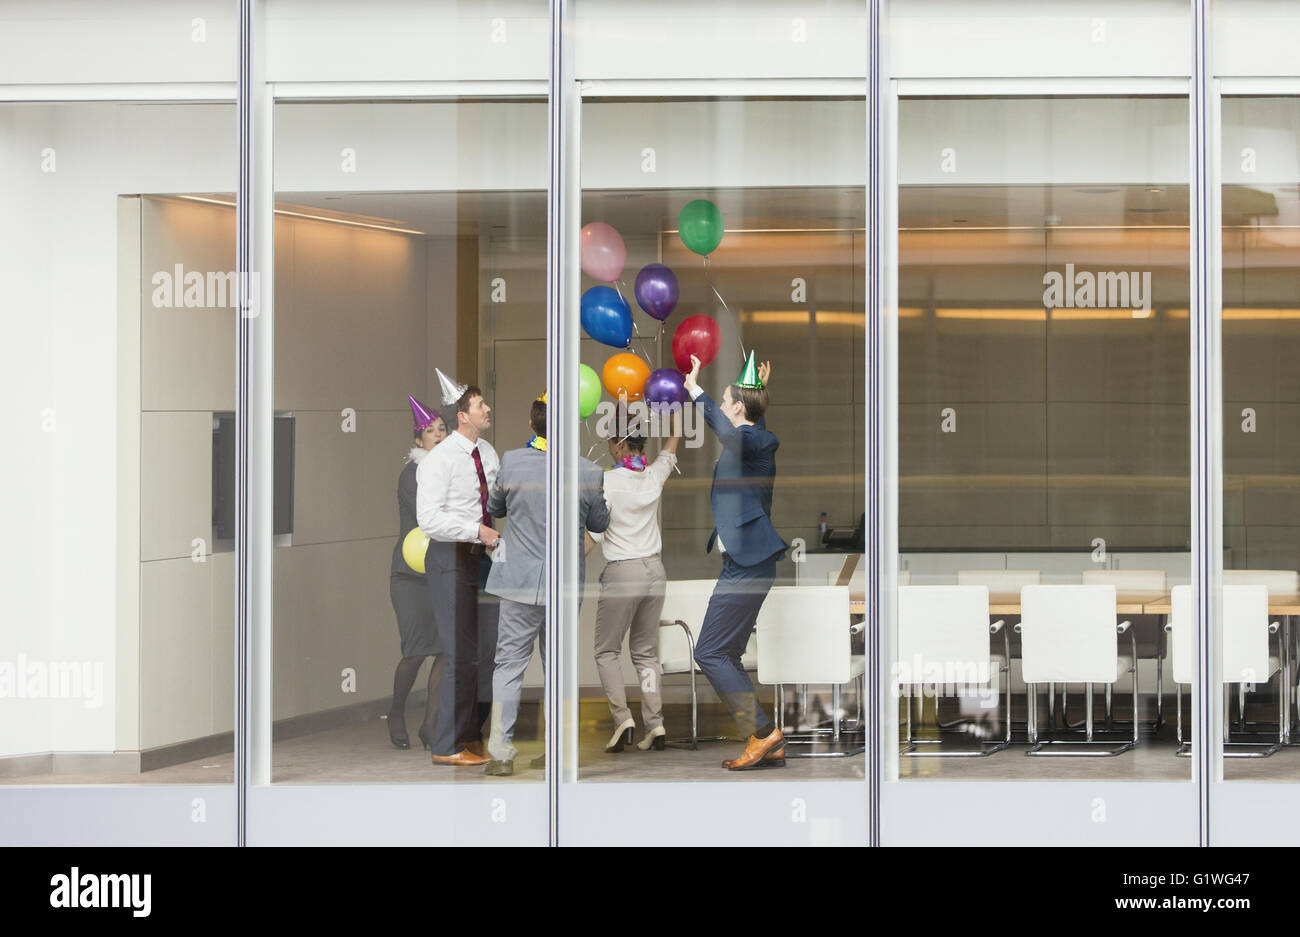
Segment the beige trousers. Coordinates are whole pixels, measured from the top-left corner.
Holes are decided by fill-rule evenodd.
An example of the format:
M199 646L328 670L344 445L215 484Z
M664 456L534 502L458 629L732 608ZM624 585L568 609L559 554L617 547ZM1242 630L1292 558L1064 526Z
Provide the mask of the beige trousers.
M616 727L632 716L627 704L621 660L621 649L626 635L641 691L641 707L644 729L649 730L663 725L660 665L657 654L660 616L665 600L666 576L660 556L608 562L602 571L595 629L595 657L600 678Z

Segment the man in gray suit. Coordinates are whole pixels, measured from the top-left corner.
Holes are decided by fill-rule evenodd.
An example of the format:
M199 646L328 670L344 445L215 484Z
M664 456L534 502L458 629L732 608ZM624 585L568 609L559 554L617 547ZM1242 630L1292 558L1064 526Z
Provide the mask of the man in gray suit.
M509 516L509 524L499 542L485 590L501 598L493 682L491 729L488 746L491 759L484 773L493 776L512 776L516 749L512 741L519 708L523 676L539 637L545 666L544 628L546 615L547 539L546 431L547 405L544 395L532 403L530 421L534 434L525 447L506 452L488 500L488 512L495 517ZM580 458L579 536L585 541L585 531L602 532L609 526L610 515L603 493L603 471L592 462ZM579 591L585 577L580 563Z

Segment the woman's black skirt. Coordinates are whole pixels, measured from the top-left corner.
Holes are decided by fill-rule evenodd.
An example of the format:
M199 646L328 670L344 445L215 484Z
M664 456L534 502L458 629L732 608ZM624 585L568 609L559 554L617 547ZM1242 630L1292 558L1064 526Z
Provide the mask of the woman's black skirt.
M390 597L396 614L401 640L401 653L403 657L411 657L441 654L429 591L424 578L395 573L390 576Z

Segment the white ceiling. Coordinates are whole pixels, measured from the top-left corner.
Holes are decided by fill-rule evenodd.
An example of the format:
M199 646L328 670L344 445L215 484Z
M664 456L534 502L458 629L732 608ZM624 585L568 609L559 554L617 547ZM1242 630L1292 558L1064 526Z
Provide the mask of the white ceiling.
M900 189L899 219L901 228L1026 227L1065 225L1145 227L1188 225L1188 189L1184 186L910 186ZM675 229L679 208L692 198L707 197L719 204L729 229L859 229L865 226L865 193L861 187L738 189L711 191L644 190L588 191L583 194L583 221L604 220L629 238ZM543 237L546 224L545 192L519 192L280 192L278 205L372 220L437 236L486 232L491 236ZM1300 219L1300 200L1295 186L1267 190L1227 185L1223 195L1224 224L1292 223Z

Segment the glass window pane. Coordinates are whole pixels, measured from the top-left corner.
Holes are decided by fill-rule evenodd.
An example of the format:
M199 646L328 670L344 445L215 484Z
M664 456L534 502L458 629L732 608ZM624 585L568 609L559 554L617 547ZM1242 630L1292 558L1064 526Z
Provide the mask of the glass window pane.
M571 341L591 396L565 428L579 435L574 478L602 481L609 517L580 514L598 532L585 559L581 612L563 623L568 647L561 692L575 718L566 727L566 783L561 802L561 842L614 842L641 834L610 829L602 819L632 781L665 804L652 841L859 841L865 837L861 618L863 549L865 158L865 4L788 2L636 5L584 1L577 5L575 77L584 82L581 117L579 251L568 259L580 324ZM787 812L761 814L759 789L780 783L816 791L819 817L792 829ZM692 352L701 358L696 400L687 384ZM592 489L579 480L575 501Z
M179 17L170 4L8 3L0 17L0 71L9 102L0 106L0 289L7 301L2 386L13 409L2 485L9 535L4 555L5 614L0 630L0 785L5 842L230 843L235 840L232 734L234 726L234 556L219 530L219 508L234 483L233 462L220 460L214 415L232 408L235 395L235 3L196 2ZM181 103L200 85L211 103ZM59 87L81 83L76 95Z
M1189 778L1189 762L1175 755L1186 689L1173 675L1165 626L1171 589L1189 581L1188 270L1187 100L1151 97L1056 98L907 98L900 102L898 375L899 511L898 681L900 685L899 777L922 779Z
M1300 388L1291 365L1300 343L1300 309L1295 308L1300 272L1296 257L1300 227L1297 151L1300 127L1300 98L1280 97L1226 97L1223 101L1223 287L1222 292L1224 513L1223 642L1225 721L1225 780L1296 780L1294 759L1278 747L1289 741L1292 718L1291 694L1294 651L1291 611L1300 583L1300 503L1296 482L1300 453L1295 448L1293 427L1300 412ZM1268 596L1251 611L1252 590ZM1269 634L1270 621L1278 624L1277 634Z

